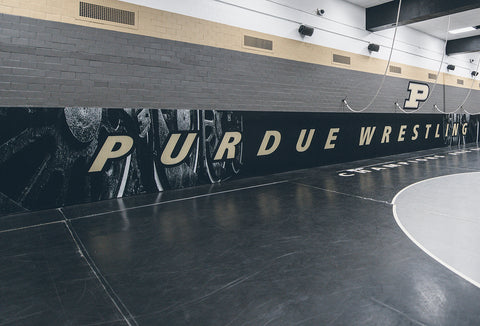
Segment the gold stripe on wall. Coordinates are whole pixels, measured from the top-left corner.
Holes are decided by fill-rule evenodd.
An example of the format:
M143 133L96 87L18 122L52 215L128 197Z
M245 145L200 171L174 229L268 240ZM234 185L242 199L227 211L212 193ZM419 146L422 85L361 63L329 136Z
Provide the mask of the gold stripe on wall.
M116 8L121 10L135 12L136 21L134 26L89 19L79 16L79 6L80 0L0 0L0 13L91 27L165 39L215 47L279 58L339 68L383 75L388 61L366 56L267 34L164 11L114 0L82 0L96 5ZM389 71L386 75L398 78L428 82L434 82L429 78L429 74L434 74L438 72L403 64L391 62L395 66L401 69L401 74ZM266 50L248 46L244 46L244 35L272 41L273 50ZM445 85L469 89L472 84L472 79L466 77L463 85L457 84L458 76L445 73L441 73L438 80L443 81ZM350 57L350 64L337 64L332 59L333 55ZM475 82L473 89L480 90L480 84Z

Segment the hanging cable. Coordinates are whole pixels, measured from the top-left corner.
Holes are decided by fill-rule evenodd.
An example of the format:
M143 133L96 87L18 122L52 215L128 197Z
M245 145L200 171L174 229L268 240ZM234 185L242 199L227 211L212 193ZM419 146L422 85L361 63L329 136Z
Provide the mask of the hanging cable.
M463 109L466 113L471 114L466 110L463 107L467 100L470 96L477 77L478 76L471 76L473 77L471 85L464 100L463 101L454 111L450 112L445 112L440 110L436 104L434 104L434 108L439 112L445 114L451 114L455 113L461 109ZM480 66L480 56L479 56L477 64L475 71L477 72Z
M403 108L400 106L398 102L395 102L395 106L402 112L408 114L416 112L420 110L428 101L431 97L435 89L438 82L446 53L446 49L448 40L448 34L450 27L451 18L448 15L448 20L447 27L445 35L445 39L442 57L436 76L435 82L432 88L427 97L427 98L418 108L411 111L407 111Z
M398 27L399 17L401 9L402 1L403 0L399 0L399 2L395 26L391 49L383 77L379 87L376 93L367 106L359 110L355 110L349 105L347 101L347 97L345 97L342 101L345 106L346 107L351 111L357 113L358 113L362 112L366 110L371 106L378 96L380 92L383 87L391 60L394 48Z
M432 88L432 89L427 98L419 107L418 110L420 110L427 102L431 97L435 89L438 82L446 53L446 48L447 48L449 29L450 31L451 16L448 16L448 22L446 31L445 36L445 41L443 50L442 57L436 76L435 82Z
M439 108L436 103L435 105L434 103L433 108L436 109L439 113L446 114L452 114L456 112L457 110L458 112L458 107L455 111L449 112L448 113L441 110Z
M463 106L466 102L467 100L470 96L478 74L478 70L480 66L480 54L477 60L477 65L475 71L477 73L476 75L472 75L473 79L472 78L472 83L468 92L464 100L464 101L460 104L459 109L461 106L465 112L466 113L471 115L472 113L463 108Z

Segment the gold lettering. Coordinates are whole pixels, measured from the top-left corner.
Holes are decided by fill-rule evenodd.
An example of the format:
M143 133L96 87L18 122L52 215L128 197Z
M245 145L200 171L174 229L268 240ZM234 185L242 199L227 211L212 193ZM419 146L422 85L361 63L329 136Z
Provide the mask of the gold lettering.
M401 126L398 137L398 142L403 142L404 140L404 136L406 131L407 125L401 125Z
M262 142L260 147L257 153L257 156L264 156L272 154L278 147L280 143L281 139L281 133L275 130L269 130L267 131L266 131ZM273 136L274 141L271 147L267 148L269 141Z
M366 128L364 127L361 128L361 133L360 137L359 146L370 145L372 139L376 129L376 126L373 127L373 128L369 126L369 127Z
M298 140L297 142L296 149L299 152L305 152L310 147L315 131L315 129L310 129L305 145L303 145L307 129L302 129Z
M239 132L225 132L220 145L218 148L214 157L214 160L217 161L222 160L226 150L227 152L227 159L234 159L235 157L235 146L240 143L240 142L242 138L242 134Z
M428 139L429 133L429 131L432 125L431 124L427 124L426 127L426 132L425 139Z
M421 126L419 125L415 125L413 129L414 135L415 136L412 136L411 140L416 140L418 137L418 128Z
M456 136L458 135L459 123L456 123L453 125L452 136Z
M108 136L103 145L92 165L88 172L101 172L108 159L120 158L128 154L133 146L134 141L131 137L127 136ZM116 144L120 144L120 146L117 150L113 150Z
M334 141L337 139L337 135L336 135L340 130L340 128L331 128L329 132L327 140L325 144L324 149L331 149L335 148L335 144L331 142Z
M384 131L382 137L381 143L389 143L389 135L390 135L392 131L392 127L390 126L385 126Z
M165 148L164 148L163 152L161 156L161 163L165 165L175 165L181 163L186 157L190 151L191 148L197 137L197 133L189 133L180 150L176 157L172 157L173 151L174 151L181 136L182 135L178 133L173 133L170 137Z

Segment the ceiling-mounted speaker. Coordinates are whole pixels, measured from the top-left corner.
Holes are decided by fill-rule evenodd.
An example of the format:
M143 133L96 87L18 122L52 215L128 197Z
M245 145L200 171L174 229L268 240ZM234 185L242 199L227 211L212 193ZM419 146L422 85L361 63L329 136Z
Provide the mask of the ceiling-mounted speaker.
M314 31L314 28L310 26L304 25L302 24L299 28L299 33L306 36L312 36Z
M478 76L479 73L476 71L472 71L471 74L472 77L474 77Z
M447 70L453 70L451 71L455 70L455 65L450 64L447 66Z
M378 44L370 43L368 46L368 50L371 52L379 52L379 50L380 46Z

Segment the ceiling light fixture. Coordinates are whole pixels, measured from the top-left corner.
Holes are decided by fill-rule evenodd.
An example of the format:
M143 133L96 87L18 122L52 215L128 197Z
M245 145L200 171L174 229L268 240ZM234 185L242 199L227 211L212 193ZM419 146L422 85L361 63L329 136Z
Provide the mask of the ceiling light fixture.
M457 34L464 33L477 30L478 29L477 27L479 26L474 26L476 27L468 27L462 28L451 30L448 32L451 34Z

